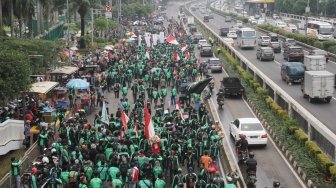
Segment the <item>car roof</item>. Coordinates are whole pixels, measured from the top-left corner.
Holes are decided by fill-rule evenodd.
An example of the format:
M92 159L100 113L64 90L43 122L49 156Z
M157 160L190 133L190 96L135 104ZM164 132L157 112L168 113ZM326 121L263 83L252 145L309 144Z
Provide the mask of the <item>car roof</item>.
M242 123L260 123L260 121L256 118L238 118L239 122Z
M208 60L219 60L219 58L211 58Z
M304 64L301 62L286 62L282 64L282 66L295 67L299 67L297 66L304 67Z
M201 46L204 47L213 47L211 45L207 43L207 44Z
M292 48L301 49L303 48L299 46L288 46L288 48Z

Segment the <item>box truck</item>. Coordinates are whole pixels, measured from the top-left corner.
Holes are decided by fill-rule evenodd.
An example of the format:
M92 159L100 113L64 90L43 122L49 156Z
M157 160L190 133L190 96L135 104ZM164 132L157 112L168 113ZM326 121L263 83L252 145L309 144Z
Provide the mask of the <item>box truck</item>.
M304 57L304 61L305 69L308 71L321 71L326 70L326 57L321 55L305 55Z
M187 19L187 26L195 25L194 24L194 17L192 16L188 16Z
M301 90L303 93L304 98L308 98L309 102L312 102L312 100L317 99L321 99L328 103L330 102L333 96L334 92L335 76L334 74L327 71L305 71L304 79L302 83Z

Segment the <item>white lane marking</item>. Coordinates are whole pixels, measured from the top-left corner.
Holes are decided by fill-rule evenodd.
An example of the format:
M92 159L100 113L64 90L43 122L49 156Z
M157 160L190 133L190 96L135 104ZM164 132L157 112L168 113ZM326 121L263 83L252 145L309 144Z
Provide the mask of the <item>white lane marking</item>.
M302 187L308 187L305 184L297 174L295 170L293 168L289 163L285 157L277 146L273 140L269 135L268 137L269 139L272 143L279 154L280 156L294 175L297 180L298 180ZM243 99L244 102L253 115L257 118L258 118L254 112L250 107L245 99Z
M276 60L274 60L274 62L280 65L282 64Z

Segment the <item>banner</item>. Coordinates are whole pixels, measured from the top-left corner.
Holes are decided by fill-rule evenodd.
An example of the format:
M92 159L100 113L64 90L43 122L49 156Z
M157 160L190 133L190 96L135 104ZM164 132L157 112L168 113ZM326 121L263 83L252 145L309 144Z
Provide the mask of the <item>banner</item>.
M0 124L0 155L4 155L8 153L9 151L14 150L21 149L24 138L24 121L20 120L12 120L10 119Z
M153 46L156 46L158 42L159 38L159 35L157 34L153 34L152 36L153 42Z
M164 32L160 32L159 35L159 37L160 43L164 43L165 37L165 36Z
M151 47L151 37L145 36L145 40L146 44L147 47Z

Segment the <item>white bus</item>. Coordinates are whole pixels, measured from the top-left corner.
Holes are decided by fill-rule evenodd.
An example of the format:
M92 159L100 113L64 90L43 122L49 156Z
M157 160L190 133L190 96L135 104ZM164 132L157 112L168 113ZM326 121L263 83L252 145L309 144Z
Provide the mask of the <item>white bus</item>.
M333 39L333 32L334 30L331 24L326 22L316 21L309 21L307 27L307 35L317 38L319 40L326 40Z
M257 36L256 34L256 30L251 28L241 28L237 31L238 41L238 47L242 48L240 49L247 48L254 48L256 45L256 40Z

